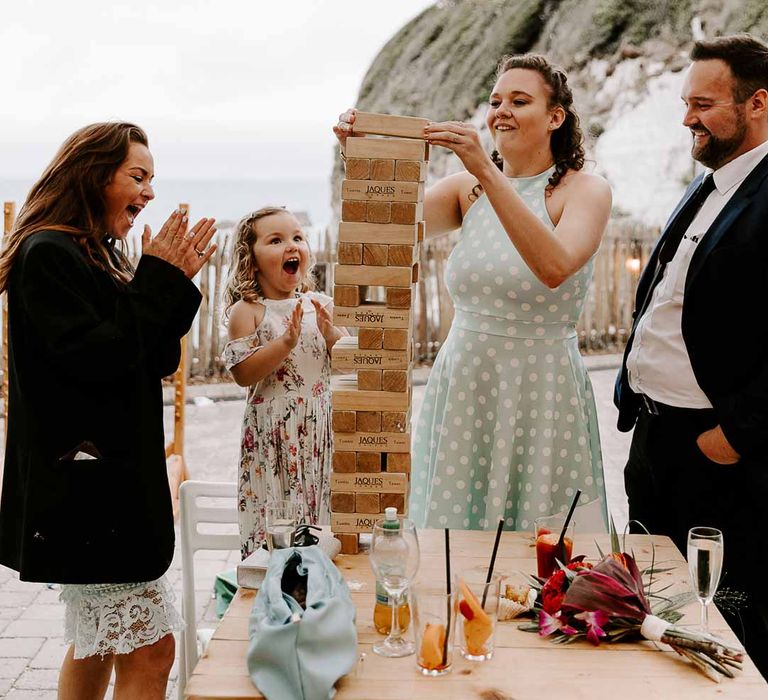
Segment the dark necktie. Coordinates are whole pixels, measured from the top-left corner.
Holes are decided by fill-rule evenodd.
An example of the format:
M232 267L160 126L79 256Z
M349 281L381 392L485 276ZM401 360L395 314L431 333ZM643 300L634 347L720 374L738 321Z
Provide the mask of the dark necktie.
M695 192L691 196L668 227L665 238L659 253L657 267L652 281L635 317L637 321L642 316L650 302L654 289L662 278L666 266L673 258L683 237L704 203L716 186L711 172L702 181Z
M662 267L660 272L663 273L663 269L673 258L684 235L702 206L715 187L712 172L706 176L670 225L662 247L659 254L659 262Z

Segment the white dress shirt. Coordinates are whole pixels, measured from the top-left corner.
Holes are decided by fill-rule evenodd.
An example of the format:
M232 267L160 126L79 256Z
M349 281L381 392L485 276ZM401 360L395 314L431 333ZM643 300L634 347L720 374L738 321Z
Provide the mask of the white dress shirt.
M685 283L691 259L698 244L707 233L714 221L744 180L758 163L768 154L768 140L717 169L713 175L715 187L689 226L673 258L666 267L661 280L656 286L649 305L637 325L632 347L627 359L629 385L635 392L645 394L655 401L672 406L691 408L712 408L711 404L696 380L682 334L681 324Z

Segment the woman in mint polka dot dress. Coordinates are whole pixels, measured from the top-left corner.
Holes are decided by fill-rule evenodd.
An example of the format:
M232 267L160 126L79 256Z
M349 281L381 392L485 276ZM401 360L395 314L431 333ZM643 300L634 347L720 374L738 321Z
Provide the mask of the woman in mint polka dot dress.
M609 217L612 193L604 179L581 171L584 160L581 135L565 74L537 55L502 58L490 100L487 122L497 151L490 157L484 152L474 126L453 121L433 124L425 129L428 142L451 149L463 161L466 171L444 178L427 192L425 208L428 235L440 234L461 227L461 236L447 263L446 280L456 313L449 335L434 364L414 434L410 516L418 526L493 530L501 517L509 529L528 529L535 517L566 509L578 487L583 491L582 502L602 499L602 515L605 519L605 495L596 412L591 387L578 350L575 328L592 278L594 257ZM341 141L354 116L348 111L335 130Z

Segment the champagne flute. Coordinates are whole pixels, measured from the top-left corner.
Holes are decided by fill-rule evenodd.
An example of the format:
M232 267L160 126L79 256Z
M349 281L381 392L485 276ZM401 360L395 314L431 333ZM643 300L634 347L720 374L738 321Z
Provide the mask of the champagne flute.
M413 642L403 640L397 612L402 604L402 599L418 569L420 555L416 529L412 521L405 519L394 522L382 520L374 525L369 558L374 573L388 594L392 611L392 622L389 636L381 642L374 644L373 652L388 657L398 657L407 656L416 652Z
M694 527L689 530L687 545L687 557L692 585L701 605L701 627L703 632L708 633L708 606L714 597L718 587L722 570L724 545L722 531L709 527Z

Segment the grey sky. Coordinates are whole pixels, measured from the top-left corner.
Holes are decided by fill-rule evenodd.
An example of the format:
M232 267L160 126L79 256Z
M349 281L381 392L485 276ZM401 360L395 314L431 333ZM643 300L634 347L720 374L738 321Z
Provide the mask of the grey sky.
M62 140L76 128L92 121L119 119L134 121L148 130L159 176L171 178L261 178L324 177L329 172L334 138L329 129L341 110L354 102L362 77L379 49L403 24L433 3L429 0L268 0L158 0L153 3L93 0L13 0L4 3L0 31L0 177L23 178L38 176Z

